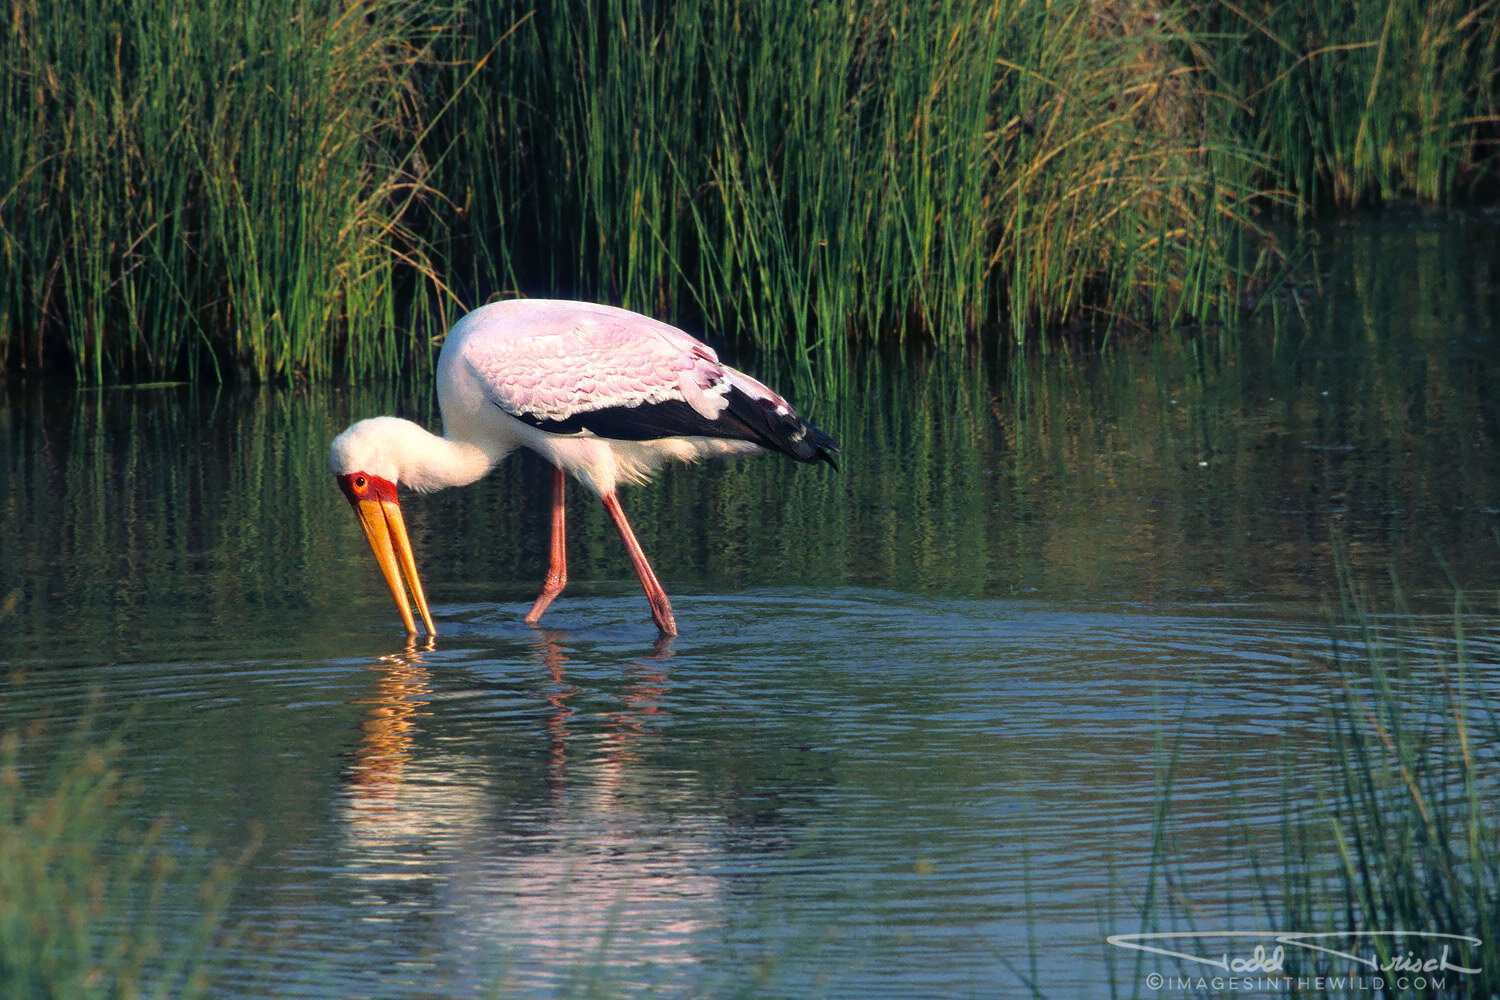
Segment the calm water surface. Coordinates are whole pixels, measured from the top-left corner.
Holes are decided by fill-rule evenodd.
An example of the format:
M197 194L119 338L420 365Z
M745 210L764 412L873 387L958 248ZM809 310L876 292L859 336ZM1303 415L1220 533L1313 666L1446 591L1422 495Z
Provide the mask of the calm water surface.
M839 405L794 395L845 443L842 473L764 459L675 471L623 498L675 604L682 636L662 644L599 504L574 491L568 589L537 630L520 623L542 572L547 478L538 462L513 459L483 485L405 504L441 638L408 644L325 460L327 441L353 417L394 410L432 422L431 401L390 388L355 393L149 388L91 391L12 381L0 396L0 726L80 716L98 692L101 731L128 722L126 767L142 787L128 807L145 819L168 815L175 849L230 857L260 839L231 903L236 935L219 993L289 997L637 996L953 997L1017 995L1027 979L1052 996L1138 991L1139 968L1104 937L1153 927L1266 928L1263 886L1241 866L1247 837L1275 872L1289 760L1317 768L1343 663L1332 655L1338 564L1385 609L1395 568L1408 609L1374 618L1375 632L1421 673L1448 658L1453 585L1466 591L1469 654L1487 685L1500 677L1500 399L1500 218L1393 216L1328 229L1317 289L1284 298L1233 348L1202 340L988 372L974 366L864 367ZM160 919L191 927L194 896L184 888ZM1169 806L1159 821L1167 742L1177 745Z

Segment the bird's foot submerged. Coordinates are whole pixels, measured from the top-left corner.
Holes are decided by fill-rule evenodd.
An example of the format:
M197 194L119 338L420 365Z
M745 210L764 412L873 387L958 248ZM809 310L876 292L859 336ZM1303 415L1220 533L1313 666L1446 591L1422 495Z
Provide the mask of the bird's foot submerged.
M648 594L648 600L651 606L653 619L664 637L672 637L678 634L671 606L664 592L658 591L657 595Z

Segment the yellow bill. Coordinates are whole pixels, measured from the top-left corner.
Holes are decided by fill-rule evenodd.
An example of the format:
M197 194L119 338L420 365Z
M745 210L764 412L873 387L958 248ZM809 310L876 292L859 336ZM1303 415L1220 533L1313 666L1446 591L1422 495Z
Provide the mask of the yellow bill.
M340 485L354 508L369 544L409 633L415 635L417 631L406 589L408 584L428 635L437 635L420 581L411 545L399 504L395 498L395 485L363 473L339 477Z

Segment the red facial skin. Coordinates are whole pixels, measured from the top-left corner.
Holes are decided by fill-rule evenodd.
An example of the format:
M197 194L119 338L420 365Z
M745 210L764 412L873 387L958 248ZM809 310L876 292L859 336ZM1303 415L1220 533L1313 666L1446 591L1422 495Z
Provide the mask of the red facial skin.
M389 480L363 472L336 475L337 482L341 490L352 505L356 505L363 500L372 500L384 502L397 502L397 486Z

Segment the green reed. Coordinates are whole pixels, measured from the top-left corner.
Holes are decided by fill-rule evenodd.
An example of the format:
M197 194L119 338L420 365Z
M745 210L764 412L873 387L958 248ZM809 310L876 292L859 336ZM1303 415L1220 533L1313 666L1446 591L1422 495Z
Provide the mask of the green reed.
M1205 134L1223 110L1203 85L1201 67L1180 58L1186 36L1173 6L1129 14L1098 4L970 3L817 5L771 0L750 4L681 5L669 13L637 0L612 4L599 17L566 0L500 5L481 12L454 37L471 40L454 61L463 67L487 55L487 39L503 38L444 126L455 131L439 185L464 201L472 281L481 296L498 288L597 296L668 315L836 369L852 343L914 338L945 342L1002 336L1019 344L1068 320L1209 318L1234 300L1236 240L1245 228L1246 159Z
M1330 698L1325 710L1329 744L1319 753L1298 752L1284 760L1277 827L1256 833L1257 818L1232 795L1225 808L1227 843L1220 864L1261 886L1259 909L1248 927L1331 936L1317 943L1359 956L1360 961L1288 946L1283 969L1270 975L1288 977L1287 995L1316 998L1369 996L1376 979L1380 996L1495 996L1500 990L1495 944L1500 932L1500 811L1492 790L1500 769L1494 749L1500 744L1500 712L1466 640L1475 612L1459 596L1448 632L1424 635L1396 592L1397 615L1378 613L1356 587L1347 552L1339 549L1340 603L1331 624L1333 647L1326 665ZM1174 847L1166 825L1174 760L1163 760L1164 794L1154 862L1171 883ZM1436 968L1446 942L1416 933L1478 938L1483 944L1448 940L1448 961L1465 972ZM1151 926L1171 904L1156 898L1158 887L1142 909L1144 926ZM1395 963L1412 957L1435 962L1424 973ZM1209 955L1222 941L1187 947L1190 952ZM1351 932L1377 933L1358 940Z
M1500 969L1494 966L1494 943L1500 936L1500 815L1491 789L1497 774L1494 748L1500 739L1500 717L1465 644L1469 614L1459 598L1450 635L1437 644L1437 663L1417 664L1402 643L1389 640L1388 629L1363 598L1346 589L1333 664L1341 679L1332 704L1332 766L1316 807L1289 808L1282 844L1289 858L1280 912L1271 914L1290 925L1311 930L1407 930L1465 935L1483 940L1483 948L1465 947L1455 964L1484 967L1479 973L1445 974L1450 988L1477 997L1500 992ZM1381 963L1414 950L1436 957L1438 946L1414 940L1370 942L1360 950L1377 955ZM1307 790L1299 778L1290 792L1302 803ZM1309 824L1293 822L1296 813L1316 812Z
M8 126L0 159L0 249L7 271L0 297L0 351L16 364L68 366L80 380L96 382L123 377L328 374L344 361L357 370L372 370L426 349L423 340L396 334L432 293L434 272L428 251L407 224L413 200L425 196L426 163L415 154L422 104L411 96L412 74L432 40L429 7L395 1L325 8L275 0L184 9L172 4L85 0L49 5L23 0L0 29L0 100Z
M316 377L426 368L453 311L504 294L596 297L638 308L828 373L831 390L853 344L902 341L1028 345L1128 326L1233 320L1245 284L1265 266L1249 206L1282 189L1305 204L1411 191L1432 199L1496 173L1482 140L1494 134L1500 26L1492 0L1267 6L1264 12L1223 0L1126 4L1000 0L810 4L785 0L691 4L369 0L349 6L268 1L184 10L162 2L20 0L0 32L0 104L9 126L0 145L0 355L10 365L69 367L84 382L170 377Z
M182 877L166 847L166 823L135 831L124 817L130 784L120 769L125 750L119 736L99 738L86 719L59 740L40 721L0 735L0 990L6 997L67 998L98 997L195 997L209 994L215 948L234 873L233 865L186 873L201 880L191 910L199 914L195 926L166 932L170 912L184 902L171 897L169 885Z
M1500 161L1500 8L1491 0L1324 0L1313 3L1252 4L1208 3L1198 5L1196 19L1228 88L1240 97L1243 113L1236 130L1265 157L1272 183L1293 193L1304 208L1332 204L1340 207L1410 195L1436 201L1495 183Z

